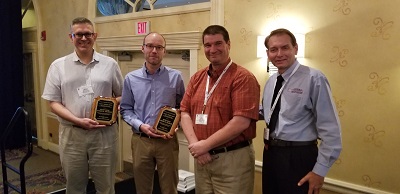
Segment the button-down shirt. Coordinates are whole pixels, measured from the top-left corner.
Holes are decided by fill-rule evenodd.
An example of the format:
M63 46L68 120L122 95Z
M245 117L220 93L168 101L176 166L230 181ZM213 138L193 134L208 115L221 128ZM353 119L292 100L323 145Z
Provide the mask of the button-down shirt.
M144 123L153 126L160 110L162 107L167 106L174 108L179 108L179 106L185 91L184 84L180 71L161 65L159 69L153 74L149 74L144 64L142 68L128 73L125 78L120 107L123 120L132 127L133 132L138 133L140 125Z
M335 105L333 101L328 81L324 74L318 70L306 66L300 65L297 60L289 69L282 74L285 86L281 95L281 106L278 121L275 130L269 137L289 141L308 141L317 139L321 139L317 161L312 171L321 176L325 176L332 165L339 156L342 148L341 139L341 129L339 120ZM263 108L264 116L267 121L270 112L272 97L278 72L270 77L265 86L263 97ZM289 78L296 66L300 66L290 79Z
M43 93L42 98L51 101L59 102L67 108L71 113L80 118L90 118L93 99L98 96L110 97L114 96L117 97L121 96L123 78L119 67L116 61L110 57L98 53L94 51L93 56L93 60L87 65L82 63L75 52L55 60L49 68ZM79 94L78 89L83 86L89 87L94 91L83 95ZM72 123L59 117L58 118L60 123L67 124L72 124Z
M199 141L206 139L223 127L235 116L242 116L251 119L249 127L242 132L239 136L226 143L224 146L228 146L247 140L253 139L256 135L256 122L258 119L258 111L260 96L260 87L254 75L246 69L234 63L232 63L223 76L208 100L203 114L208 114L207 125L195 124L196 114L201 114L203 109L207 78L211 73L209 87L211 89L226 66L222 67L219 71L210 70L211 64L210 66L199 71L192 76L181 104L181 111L189 113L192 119L195 134Z

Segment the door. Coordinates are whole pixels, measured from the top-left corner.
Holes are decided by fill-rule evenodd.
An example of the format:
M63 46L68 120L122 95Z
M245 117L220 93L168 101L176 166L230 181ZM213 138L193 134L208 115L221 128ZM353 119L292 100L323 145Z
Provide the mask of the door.
M23 55L24 87L24 108L28 113L29 119L31 123L32 133L33 139L36 139L37 137L36 117L35 110L35 93L34 89L33 68L33 54L31 53L24 53Z

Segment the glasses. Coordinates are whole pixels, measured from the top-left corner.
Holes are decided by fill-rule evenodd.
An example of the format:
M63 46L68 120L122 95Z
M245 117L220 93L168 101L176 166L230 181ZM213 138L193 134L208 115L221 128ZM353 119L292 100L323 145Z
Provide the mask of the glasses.
M81 39L81 37L82 39L84 35L86 38L92 38L93 37L95 33L75 33L77 34L72 34L73 37Z
M166 47L159 45L160 46L156 46L148 44L144 44L142 45L146 47L146 48L150 50L154 50L155 47L156 51L161 51Z

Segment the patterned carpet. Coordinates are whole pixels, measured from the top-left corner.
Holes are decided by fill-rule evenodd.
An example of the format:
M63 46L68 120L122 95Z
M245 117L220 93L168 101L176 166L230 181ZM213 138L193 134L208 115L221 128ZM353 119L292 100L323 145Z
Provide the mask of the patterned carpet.
M34 147L32 156L28 160L25 165L25 174L27 193L32 194L40 194L52 192L60 189L65 188L65 180L60 164L58 155L52 152L44 150L38 147ZM20 160L26 153L26 149L22 148L23 149L10 150L6 151L6 162L14 167L18 168ZM20 188L20 182L19 175L10 170L7 170L8 181L14 185ZM0 181L0 194L4 194L3 181L3 176L1 176ZM9 194L17 193L9 187ZM1 175L3 171L0 169Z
M63 175L58 155L50 151L44 150L38 147L34 147L32 156L28 160L25 165L26 182L27 194L44 194L48 193L57 194L65 194L65 185L66 181ZM128 193L135 194L135 187L131 172L118 172L116 175L116 179L115 190L116 194L126 194ZM19 162L26 152L22 148L17 150L8 150L6 153L6 162L17 168L19 167ZM20 187L20 183L19 176L10 170L7 170L8 180L17 187ZM161 192L158 183L158 177L156 172L155 175L155 181L153 187L153 194L160 194ZM87 194L95 194L94 185L90 180L87 187ZM0 194L4 194L3 182L3 178L1 175L0 180ZM9 188L9 194L16 194L17 192ZM190 194L194 194L194 191L187 193ZM2 170L0 167L0 174L2 175ZM183 194L180 191L179 194Z

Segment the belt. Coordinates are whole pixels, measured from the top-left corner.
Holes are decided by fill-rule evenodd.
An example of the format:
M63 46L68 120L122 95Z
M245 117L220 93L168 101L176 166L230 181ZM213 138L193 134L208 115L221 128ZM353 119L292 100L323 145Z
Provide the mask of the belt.
M75 128L79 128L83 130L88 130L77 125L71 125Z
M221 153L227 152L235 150L248 146L252 144L252 141L251 140L247 140L230 146L218 148L210 150L209 152L211 155L215 155Z
M153 139L160 139L157 137L153 137L146 135L148 134L142 133L134 133L137 135L141 138L142 137Z
M266 143L268 146L285 147L291 147L302 146L317 145L317 140L309 141L288 141L277 139L270 139L272 140L267 140Z

